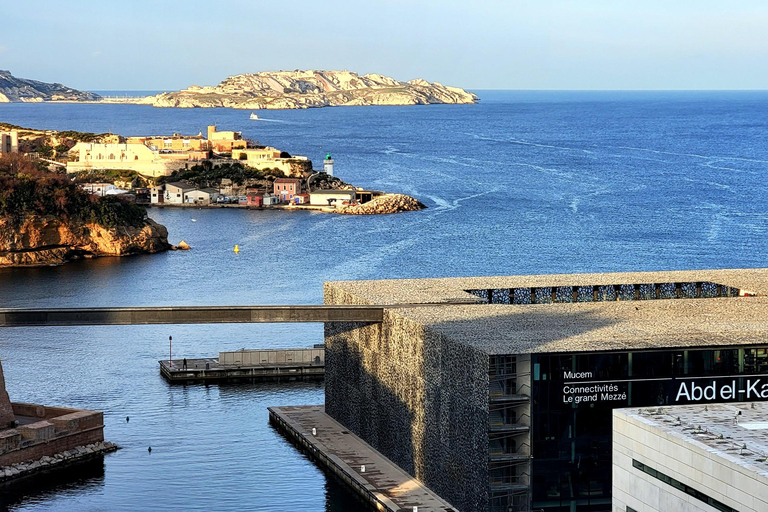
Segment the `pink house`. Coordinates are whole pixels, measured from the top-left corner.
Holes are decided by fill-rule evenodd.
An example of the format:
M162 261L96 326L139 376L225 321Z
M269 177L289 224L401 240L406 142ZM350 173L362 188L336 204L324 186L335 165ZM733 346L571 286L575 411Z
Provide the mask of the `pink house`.
M279 197L281 203L286 203L291 202L293 198L301 193L301 180L292 178L279 178L274 181L274 194Z

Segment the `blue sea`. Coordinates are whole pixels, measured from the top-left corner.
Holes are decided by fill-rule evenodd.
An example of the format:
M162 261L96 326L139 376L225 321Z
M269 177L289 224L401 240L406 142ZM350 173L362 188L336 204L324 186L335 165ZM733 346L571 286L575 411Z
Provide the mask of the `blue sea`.
M352 107L258 112L260 120L249 120L249 111L226 109L163 109L134 105L0 104L0 121L40 129L73 130L137 135L204 132L208 124L243 132L244 136L320 162L327 152L334 156L336 175L358 186L413 195L429 207L424 211L375 217L341 216L312 212L151 209L150 216L168 227L171 242L188 241L192 251L116 259L102 258L51 268L0 270L0 307L42 307L321 303L323 281L331 280L748 267L768 267L768 92L565 92L479 91L480 104L400 107ZM160 378L157 361L168 355L168 335L173 335L175 357L201 357L244 347L300 347L322 342L322 326L307 324L87 327L0 330L0 352L8 390L13 400L104 410L107 438L124 448L77 473L4 487L0 503L14 510L118 510L162 508L192 510L354 510L362 508L342 486L326 476L268 425L266 406L323 402L322 383L169 386Z

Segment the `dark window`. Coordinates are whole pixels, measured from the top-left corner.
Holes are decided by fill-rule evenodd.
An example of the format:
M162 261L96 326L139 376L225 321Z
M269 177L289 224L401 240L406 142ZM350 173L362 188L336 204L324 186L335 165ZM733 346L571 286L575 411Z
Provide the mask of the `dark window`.
M745 394L729 397L704 395L702 391L716 380L723 390L735 380L737 389L745 389L749 377L768 373L768 346L742 348L724 347L705 349L667 350L570 354L533 354L531 361L532 376L531 397L531 471L533 510L571 510L571 504L578 510L600 511L610 508L612 409L624 407L649 407L678 404L746 401ZM490 359L489 384L505 378L502 372L506 361L502 355ZM511 416L500 412L495 421L517 421ZM493 447L497 453L508 449L497 442Z
M705 503L714 508L723 512L738 512L737 510L711 497L706 494L648 466L634 459L633 460L633 467L693 497Z

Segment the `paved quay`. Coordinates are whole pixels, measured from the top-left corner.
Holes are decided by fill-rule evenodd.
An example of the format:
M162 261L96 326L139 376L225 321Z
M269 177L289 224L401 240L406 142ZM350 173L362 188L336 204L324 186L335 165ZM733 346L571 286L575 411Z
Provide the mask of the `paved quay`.
M309 455L327 470L333 472L378 510L396 512L438 512L459 512L455 508L417 480L390 461L380 453L326 414L323 405L309 406L269 407L270 421L278 430L307 451Z

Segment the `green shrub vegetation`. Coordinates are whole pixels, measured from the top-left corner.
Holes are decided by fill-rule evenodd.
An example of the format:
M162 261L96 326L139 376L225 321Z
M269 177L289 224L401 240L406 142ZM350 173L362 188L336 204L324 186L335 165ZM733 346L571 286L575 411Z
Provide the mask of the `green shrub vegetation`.
M70 178L76 183L92 183L105 182L112 183L118 180L126 181L130 181L134 187L154 186L154 179L145 177L136 171L127 169L93 169L95 170L80 171Z
M174 171L171 175L159 178L159 183L166 183L180 181L182 180L191 183L199 188L216 187L220 185L222 179L230 179L234 184L241 185L247 180L255 180L264 179L268 176L273 176L282 177L285 175L280 171L275 169L259 170L244 165L239 162L222 164L218 165L209 160L204 160L201 164L195 165L189 169L185 169Z
M97 140L101 137L109 135L107 133L97 134L89 132L80 132L69 130L65 131L61 131L56 134L59 139L64 138L73 140L77 142L93 142Z
M124 201L118 196L99 198L83 190L63 175L39 169L34 162L19 155L3 155L0 159L0 216L9 217L19 222L27 214L53 215L65 220L91 222L110 228L121 226L141 226L146 218L146 211L143 207Z

